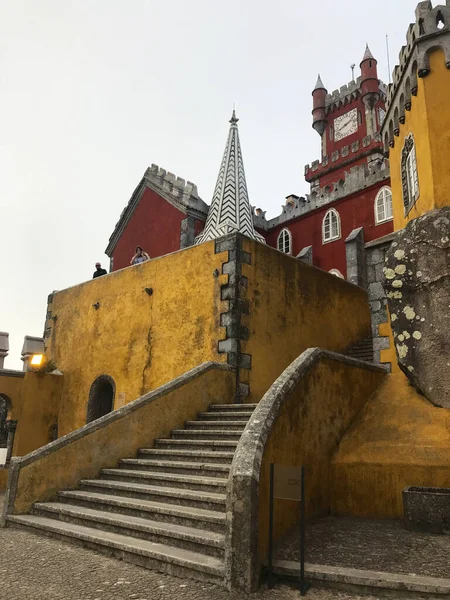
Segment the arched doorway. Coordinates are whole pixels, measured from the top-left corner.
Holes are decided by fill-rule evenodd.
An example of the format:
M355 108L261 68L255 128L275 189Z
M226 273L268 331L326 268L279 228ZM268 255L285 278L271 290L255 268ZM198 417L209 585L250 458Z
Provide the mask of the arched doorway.
M11 401L9 397L3 394L0 394L0 448L7 448L8 433L6 424L8 416L8 413L11 408Z
M113 379L107 375L102 375L93 382L90 390L87 411L87 424L107 414L113 410L114 399L115 395L115 384Z

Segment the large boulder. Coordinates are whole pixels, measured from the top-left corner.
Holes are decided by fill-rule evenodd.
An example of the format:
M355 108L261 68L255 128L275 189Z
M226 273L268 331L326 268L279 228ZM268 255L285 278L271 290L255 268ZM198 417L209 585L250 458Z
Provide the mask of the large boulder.
M399 366L416 389L435 405L450 408L450 207L434 210L410 222L398 235L387 253L384 271L384 285L388 301L394 338Z

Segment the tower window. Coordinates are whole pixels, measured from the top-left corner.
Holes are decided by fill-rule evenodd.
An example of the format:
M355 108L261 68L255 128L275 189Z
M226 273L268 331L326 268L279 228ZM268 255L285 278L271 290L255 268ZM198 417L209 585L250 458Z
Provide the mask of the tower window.
M359 126L362 125L362 113L359 109L358 111L358 124Z
M403 196L405 215L407 215L419 197L419 191L417 165L415 145L413 135L409 134L405 141L402 153L401 169Z
M375 216L376 224L380 224L387 221L392 220L393 215L392 208L392 193L390 187L383 187L378 193L375 200Z
M335 209L331 209L327 211L327 212L323 220L322 227L322 231L323 243L326 243L341 238L341 229L340 218L338 213Z
M280 233L277 240L277 246L278 250L284 253L288 254L292 254L292 237L291 233L287 228L283 228Z
M333 125L330 125L329 130L329 139L332 140L333 140L334 134L334 130Z

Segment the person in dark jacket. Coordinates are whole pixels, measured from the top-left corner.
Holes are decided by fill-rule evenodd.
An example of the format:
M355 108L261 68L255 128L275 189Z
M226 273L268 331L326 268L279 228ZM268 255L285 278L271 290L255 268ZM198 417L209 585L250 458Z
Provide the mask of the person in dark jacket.
M95 264L96 270L93 275L93 278L96 278L100 276L108 274L107 273L107 271L105 269L101 268L101 264L102 263L98 262Z

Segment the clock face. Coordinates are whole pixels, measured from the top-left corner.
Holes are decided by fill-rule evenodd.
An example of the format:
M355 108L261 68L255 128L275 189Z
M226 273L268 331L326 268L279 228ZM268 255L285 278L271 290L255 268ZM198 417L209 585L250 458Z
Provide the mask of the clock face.
M358 126L358 121L357 110L356 108L338 117L334 121L334 140L338 141L352 134L357 132Z
M381 108L379 108L379 123L380 127L381 127L384 121L386 114L385 110Z

